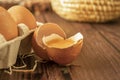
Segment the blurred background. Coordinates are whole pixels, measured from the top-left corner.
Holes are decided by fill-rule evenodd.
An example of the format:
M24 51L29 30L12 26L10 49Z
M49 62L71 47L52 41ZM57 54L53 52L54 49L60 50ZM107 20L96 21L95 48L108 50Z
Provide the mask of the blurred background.
M61 17L67 20L73 21L86 22L105 22L113 20L120 17L120 0L0 0L0 6L2 6L7 9L12 6L15 5L20 5L24 6L30 10L32 12L40 12L38 13L50 10L52 10Z
M50 0L0 0L0 6L1 6L7 9L10 7L14 5L20 5L24 6L29 9L32 10L33 6L35 5L39 6L40 10L43 11L49 8L50 6Z

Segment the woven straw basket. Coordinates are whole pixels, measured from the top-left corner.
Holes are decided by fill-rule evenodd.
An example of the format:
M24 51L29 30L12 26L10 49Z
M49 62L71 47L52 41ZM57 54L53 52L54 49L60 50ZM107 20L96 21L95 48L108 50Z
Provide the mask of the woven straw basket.
M104 22L112 20L117 18L120 17L120 0L51 0L51 5L53 10L60 16L65 19L74 21L87 22Z

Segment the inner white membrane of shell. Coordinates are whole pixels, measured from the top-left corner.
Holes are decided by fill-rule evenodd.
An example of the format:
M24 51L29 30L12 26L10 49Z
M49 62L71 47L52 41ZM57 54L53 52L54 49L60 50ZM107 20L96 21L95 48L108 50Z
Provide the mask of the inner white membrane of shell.
M52 34L48 36L43 36L42 40L44 45L50 48L60 48L61 49L70 47L76 44L81 40L83 39L83 35L80 33L75 34L75 35L70 37L70 38L65 39L59 35L57 34L53 34L55 33Z

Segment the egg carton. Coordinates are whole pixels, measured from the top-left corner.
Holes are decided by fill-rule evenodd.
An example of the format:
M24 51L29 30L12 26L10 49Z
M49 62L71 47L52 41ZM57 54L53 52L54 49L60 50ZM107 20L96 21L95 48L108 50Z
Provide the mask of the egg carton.
M17 59L17 56L20 55L27 54L31 52L32 50L31 41L32 35L35 29L29 30L29 29L25 24L21 23L22 24L18 24L18 28L19 36L11 40L7 41L5 38L1 33L0 36L0 69L8 68L14 65ZM42 23L38 22L37 23L38 26L42 25Z

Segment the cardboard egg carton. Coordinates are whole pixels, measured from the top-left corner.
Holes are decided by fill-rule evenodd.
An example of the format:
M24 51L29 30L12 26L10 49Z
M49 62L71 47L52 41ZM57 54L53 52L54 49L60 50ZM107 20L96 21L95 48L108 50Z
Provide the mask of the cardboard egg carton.
M27 54L31 52L32 49L31 42L32 35L35 29L31 30L29 30L29 29L26 25L21 23L22 24L18 24L18 28L19 36L11 40L7 41L1 33L0 36L0 69L8 68L14 65L16 61L17 57L17 55ZM38 27L39 26L43 24L42 23L37 22Z

